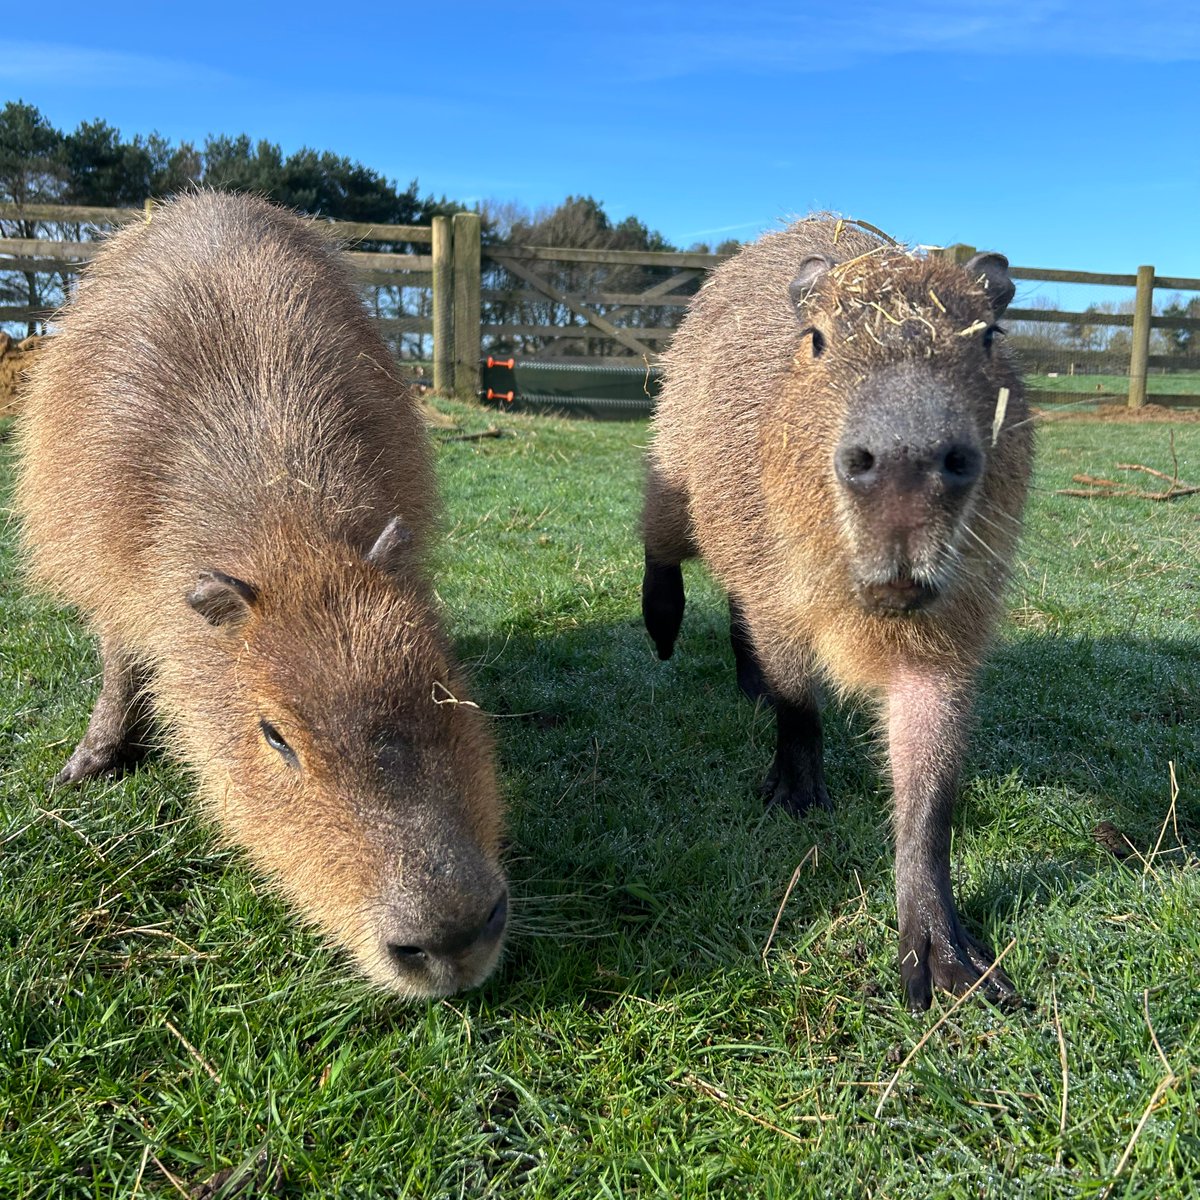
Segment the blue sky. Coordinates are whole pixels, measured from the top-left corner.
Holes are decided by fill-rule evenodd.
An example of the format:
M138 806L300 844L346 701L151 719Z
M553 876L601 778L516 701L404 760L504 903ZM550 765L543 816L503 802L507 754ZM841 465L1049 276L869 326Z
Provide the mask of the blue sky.
M467 202L492 198L539 208L571 194L593 194L617 219L632 213L677 243L748 237L816 207L861 217L914 244L962 241L1003 251L1017 265L1132 272L1140 262L1172 275L1200 276L1200 6L1193 2L1012 0L1007 5L911 0L907 3L575 3L367 5L219 3L106 9L65 2L26 39L8 32L0 66L0 99L24 98L64 129L99 115L129 134L157 130L174 141L242 131L281 143L286 152L307 144L352 156L399 181Z

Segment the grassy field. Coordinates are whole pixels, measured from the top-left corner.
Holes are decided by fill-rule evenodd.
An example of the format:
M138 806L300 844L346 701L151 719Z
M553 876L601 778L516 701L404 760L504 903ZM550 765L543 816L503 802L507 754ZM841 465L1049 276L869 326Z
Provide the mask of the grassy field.
M156 757L131 776L51 794L46 785L83 729L98 681L94 650L73 619L19 588L8 534L0 546L0 764L3 814L0 835L0 1196L179 1196L232 1167L217 1195L468 1197L1188 1197L1200 1175L1200 863L1193 848L1200 822L1200 501L1079 500L1054 495L1077 470L1105 476L1122 460L1170 470L1167 426L1066 423L1044 429L1029 531L1012 586L1011 613L983 681L978 727L954 834L956 885L964 918L998 947L1029 1004L1014 1013L939 999L930 1015L909 1016L899 1004L887 804L867 712L847 706L827 714L827 772L838 811L797 821L762 809L755 792L773 745L771 720L736 694L722 600L699 568L689 569L689 612L675 659L658 664L639 625L635 518L645 426L500 417L504 438L443 443L439 456L448 510L440 592L482 706L494 714L510 817L516 929L500 971L481 991L410 1007L367 992L190 816L188 774ZM1200 426L1175 430L1180 476L1200 482ZM1092 837L1097 822L1110 821L1138 850L1122 862ZM453 410L470 430L494 417Z
M1026 385L1034 391L1043 390L1066 392L1077 392L1081 394L1096 393L1127 395L1129 388L1129 375L1068 375L1064 373L1055 376L1043 375L1031 375L1026 377ZM1169 374L1150 372L1147 377L1147 391L1149 396L1188 395L1200 395L1200 372L1180 372Z

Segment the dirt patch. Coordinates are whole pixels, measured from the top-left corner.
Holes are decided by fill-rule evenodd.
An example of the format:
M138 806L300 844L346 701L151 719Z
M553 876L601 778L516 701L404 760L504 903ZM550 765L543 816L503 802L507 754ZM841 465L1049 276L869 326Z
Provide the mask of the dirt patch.
M1190 407L1174 407L1151 403L1135 410L1122 403L1118 404L1103 404L1087 410L1064 410L1057 408L1031 408L1031 412L1039 423L1066 421L1188 424L1200 422L1200 408Z
M28 337L18 342L0 331L0 417L15 415L19 407L19 390L24 381L24 372L32 361L33 355L46 339L39 336Z

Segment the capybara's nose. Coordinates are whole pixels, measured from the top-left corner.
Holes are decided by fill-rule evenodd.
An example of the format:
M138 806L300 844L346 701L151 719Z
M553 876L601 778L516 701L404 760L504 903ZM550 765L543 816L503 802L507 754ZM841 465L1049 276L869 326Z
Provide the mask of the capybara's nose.
M840 443L835 455L835 471L841 484L853 493L864 497L889 485L905 491L917 491L932 487L941 491L951 493L964 491L976 483L982 473L983 459L979 450L967 441L956 439L945 439L922 445L911 445L903 442L874 446L856 438Z
M934 466L942 484L948 491L965 490L977 482L982 473L983 457L978 449L964 442L950 442L952 443L939 445L935 451Z
M506 927L508 911L508 895L505 889L486 912L478 912L473 919L437 922L422 930L410 929L392 931L386 943L387 953L395 965L405 974L418 974L426 971L436 964L491 950L499 941Z

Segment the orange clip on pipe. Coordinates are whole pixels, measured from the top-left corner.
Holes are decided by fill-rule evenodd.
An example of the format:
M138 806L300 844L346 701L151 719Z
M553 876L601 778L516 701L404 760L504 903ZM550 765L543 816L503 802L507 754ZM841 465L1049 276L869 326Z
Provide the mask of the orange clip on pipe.
M487 368L500 367L504 367L508 369L513 369L515 364L515 358L503 359L496 359L490 356L486 360Z
M501 399L510 403L514 400L514 391L502 392L496 392L491 388L487 388L487 400Z

